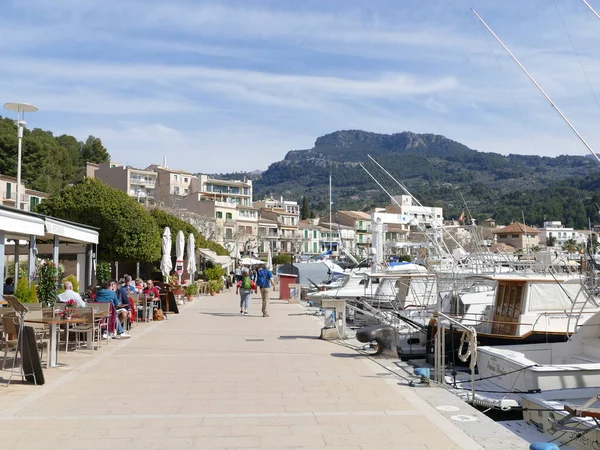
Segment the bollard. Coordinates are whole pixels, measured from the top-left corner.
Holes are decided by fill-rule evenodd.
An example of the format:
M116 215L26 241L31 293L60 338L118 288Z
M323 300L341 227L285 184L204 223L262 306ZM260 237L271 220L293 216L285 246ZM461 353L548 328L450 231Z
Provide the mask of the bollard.
M378 325L374 326L364 327L357 331L356 338L359 342L368 343L375 341L378 345L377 355L382 354L387 357L398 358L396 339L396 331L394 327L387 325Z

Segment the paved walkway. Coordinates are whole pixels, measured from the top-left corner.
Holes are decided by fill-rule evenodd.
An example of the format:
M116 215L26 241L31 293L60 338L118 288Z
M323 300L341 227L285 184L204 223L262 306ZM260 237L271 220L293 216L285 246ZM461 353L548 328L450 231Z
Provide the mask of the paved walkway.
M273 300L270 306L271 318L262 318L259 297L253 296L250 316L239 315L237 296L232 292L211 297L207 296L184 306L180 315L170 316L168 321L140 325L132 330L133 339L112 342L92 355L83 351L71 352L62 358L68 367L44 371L50 381L43 387L23 386L0 387L0 441L2 448L35 449L171 449L229 448L314 449L481 449L476 442L407 387L402 386L378 365L342 346L316 339L321 325L316 318L304 315L302 307Z

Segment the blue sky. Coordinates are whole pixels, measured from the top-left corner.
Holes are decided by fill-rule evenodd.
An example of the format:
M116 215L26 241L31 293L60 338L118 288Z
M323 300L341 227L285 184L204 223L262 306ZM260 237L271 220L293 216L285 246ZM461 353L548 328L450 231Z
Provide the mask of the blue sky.
M6 0L0 18L0 102L21 101L37 104L41 111L27 118L30 125L84 138L90 133L101 138L116 161L141 167L167 159L169 166L199 172L222 172L263 169L292 149L310 148L318 136L344 128L389 133L407 131L442 134L481 151L549 155L587 153L584 148L515 65L483 29L469 9L474 7L528 68L595 149L600 150L600 23L579 0L375 0L233 1L170 0ZM588 0L599 10L600 0Z

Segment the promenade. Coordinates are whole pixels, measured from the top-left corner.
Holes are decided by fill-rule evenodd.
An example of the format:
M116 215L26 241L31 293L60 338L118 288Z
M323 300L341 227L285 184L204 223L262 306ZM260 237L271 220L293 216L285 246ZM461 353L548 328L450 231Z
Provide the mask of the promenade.
M167 321L138 325L132 331L132 339L112 342L91 355L83 350L61 355L61 361L69 366L44 371L49 381L45 386L17 385L0 388L0 442L3 448L17 448L21 450L140 449L237 449L241 448L378 450L476 449L484 447L410 388L377 364L345 347L317 339L321 323L314 317L303 315L303 307L273 300L270 306L271 318L262 318L258 295L252 297L249 317L239 315L238 298L233 291L212 297L205 296L184 306L180 315L171 315ZM507 445L499 448L528 448ZM483 428L475 422L473 430Z

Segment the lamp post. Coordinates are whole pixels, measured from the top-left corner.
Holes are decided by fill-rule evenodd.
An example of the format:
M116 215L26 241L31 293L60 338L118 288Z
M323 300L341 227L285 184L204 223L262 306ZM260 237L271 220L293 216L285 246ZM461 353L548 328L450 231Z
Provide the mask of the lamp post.
M18 147L17 176L16 196L15 205L16 209L21 209L20 193L21 179L21 171L22 149L23 128L27 125L25 118L25 112L37 112L39 107L26 103L6 103L3 108L17 113L17 118L15 122L17 126Z

